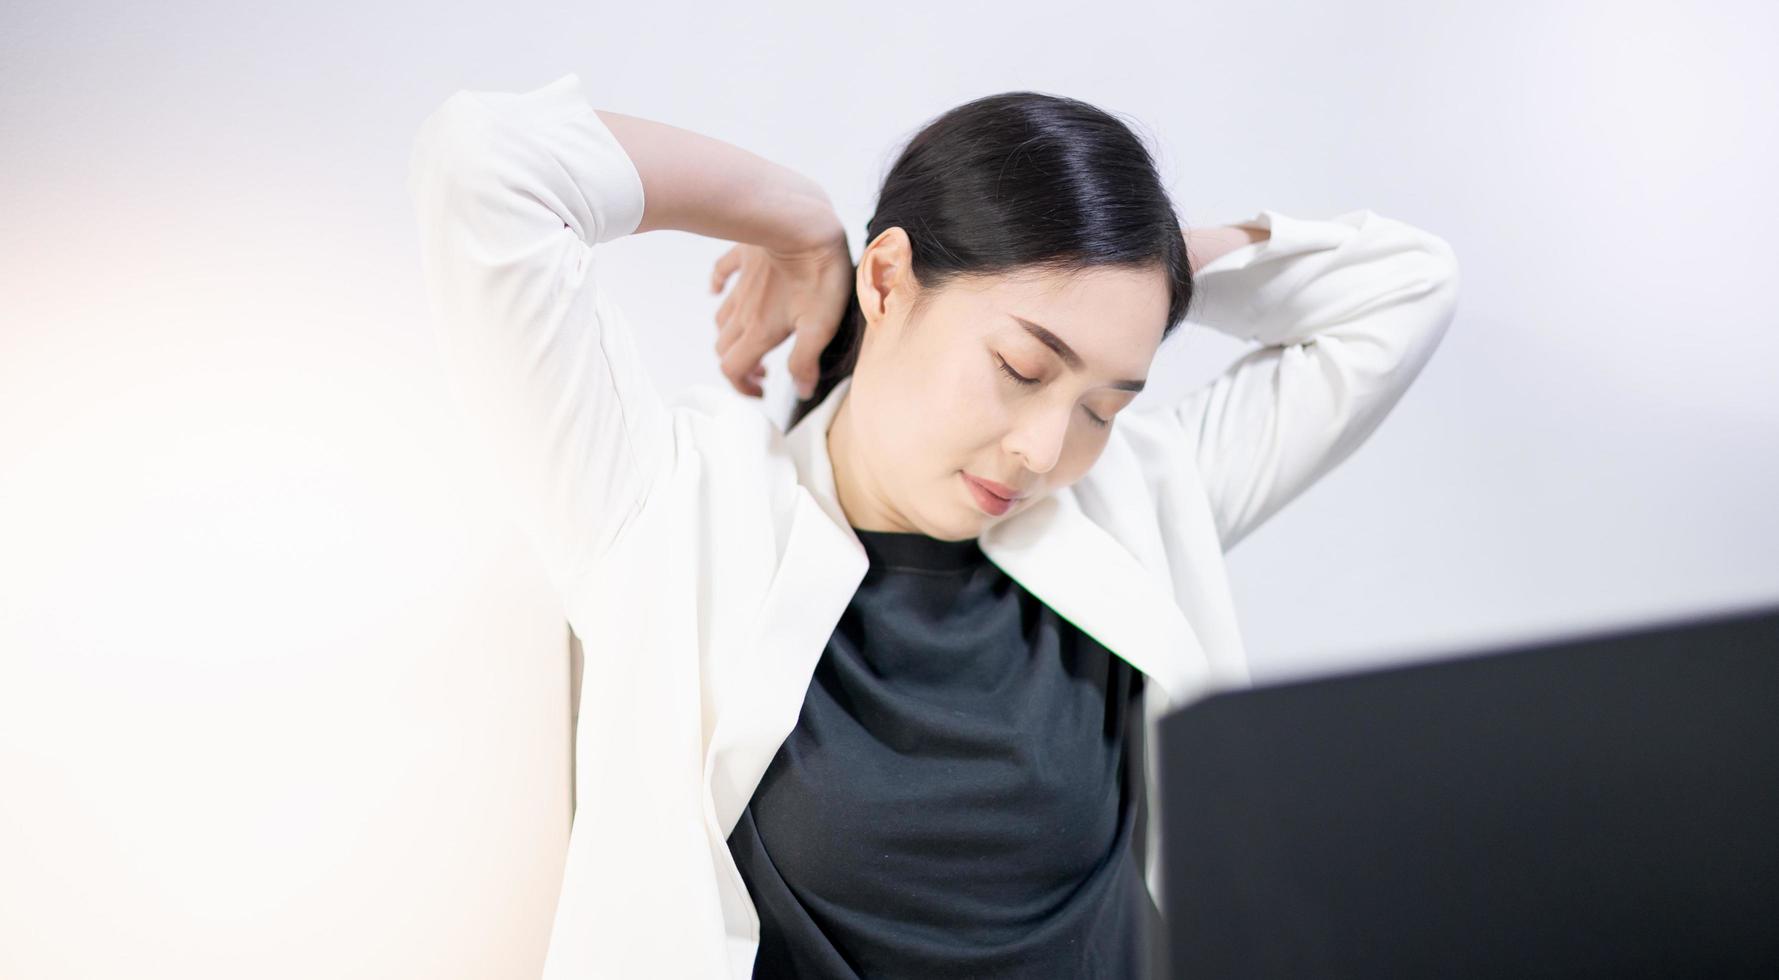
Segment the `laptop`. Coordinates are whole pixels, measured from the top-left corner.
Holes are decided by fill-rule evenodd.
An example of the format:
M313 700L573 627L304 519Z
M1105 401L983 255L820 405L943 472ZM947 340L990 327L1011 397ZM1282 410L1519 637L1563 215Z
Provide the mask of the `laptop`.
M1217 693L1168 714L1157 725L1166 960L1178 978L1779 977L1779 605L1565 638L1422 663Z

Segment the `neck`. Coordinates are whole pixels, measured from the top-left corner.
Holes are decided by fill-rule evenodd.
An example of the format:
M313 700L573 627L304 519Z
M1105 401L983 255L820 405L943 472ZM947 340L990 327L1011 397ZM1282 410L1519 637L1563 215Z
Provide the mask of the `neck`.
M872 506L870 496L866 491L855 449L857 443L851 431L850 390L844 393L825 436L839 504L850 525L857 529L892 531L907 530L888 518L882 510Z

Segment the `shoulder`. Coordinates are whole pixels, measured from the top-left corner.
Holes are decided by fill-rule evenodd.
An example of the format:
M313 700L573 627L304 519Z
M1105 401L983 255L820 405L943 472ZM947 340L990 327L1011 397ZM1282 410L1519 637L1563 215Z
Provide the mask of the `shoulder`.
M668 397L667 403L676 416L704 431L722 430L735 435L748 435L758 439L767 437L768 430L776 431L777 427L767 414L763 402L745 397L729 388L709 383L685 386Z
M1095 492L1125 497L1135 494L1151 500L1166 487L1195 480L1196 474L1178 424L1163 410L1121 412L1102 454L1081 482L1093 484Z
M673 450L620 543L627 547L605 563L619 578L606 584L613 594L626 593L667 570L650 555L681 554L688 546L701 551L707 579L729 582L736 578L724 570L739 561L748 576L771 571L754 565L754 556L769 556L795 511L796 469L787 442L760 402L715 385L694 385L665 396Z
M667 405L681 435L694 441L701 450L710 450L725 458L732 457L738 462L753 460L762 462L772 456L787 453L782 432L759 400L748 398L730 389L714 384L699 384L682 388L667 399Z
M1201 476L1176 419L1165 408L1121 413L1099 459L1073 487L1082 510L1094 521L1129 542L1146 542L1157 536L1166 539L1197 538L1198 528L1209 520L1209 506Z
M732 498L744 498L756 493L766 494L762 502L783 498L797 482L797 472L786 437L762 401L741 395L730 388L713 384L698 384L678 390L667 402L682 463L693 456L706 480L720 481L722 492Z

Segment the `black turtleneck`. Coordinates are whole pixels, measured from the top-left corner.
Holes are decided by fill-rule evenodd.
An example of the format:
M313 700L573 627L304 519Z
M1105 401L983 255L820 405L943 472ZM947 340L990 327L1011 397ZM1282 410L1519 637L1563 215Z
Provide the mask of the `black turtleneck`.
M763 925L754 977L1129 978L1148 976L1161 919L1143 883L1142 674L1052 611L985 557L977 540L947 541L916 533L856 530L871 565L816 666L797 725L779 748L728 840Z

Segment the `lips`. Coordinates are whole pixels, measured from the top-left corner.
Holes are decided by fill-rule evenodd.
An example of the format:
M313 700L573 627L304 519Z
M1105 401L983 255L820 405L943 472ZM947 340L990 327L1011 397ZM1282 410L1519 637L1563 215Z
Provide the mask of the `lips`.
M966 474L971 479L993 494L1009 501L1015 501L1023 498L1025 494L998 482L977 477L972 474Z
M1012 500L998 496L968 474L960 472L960 477L968 488L977 507L984 512L993 517L1003 516L1013 508L1014 504Z

